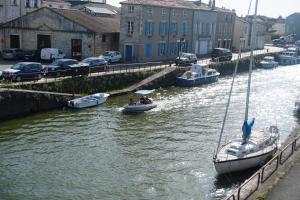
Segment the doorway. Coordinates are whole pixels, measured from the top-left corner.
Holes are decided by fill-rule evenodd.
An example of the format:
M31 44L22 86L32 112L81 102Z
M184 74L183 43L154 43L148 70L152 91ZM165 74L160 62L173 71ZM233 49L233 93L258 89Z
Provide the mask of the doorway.
M51 39L50 35L37 35L37 49L40 50L44 48L51 48Z
M72 39L71 42L71 56L72 58L77 60L81 60L82 56L82 40L80 39Z
M13 48L20 48L20 39L19 35L10 35L10 47Z
M126 45L125 48L126 52L125 50L126 57L125 55L126 58L127 63L128 62L132 62L133 56L133 46L131 45Z

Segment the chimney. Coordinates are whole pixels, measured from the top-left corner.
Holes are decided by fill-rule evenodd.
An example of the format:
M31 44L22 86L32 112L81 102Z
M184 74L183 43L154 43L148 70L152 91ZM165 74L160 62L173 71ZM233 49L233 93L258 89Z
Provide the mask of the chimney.
M212 0L209 0L209 7L212 7Z
M215 0L213 0L212 7L213 11L215 8Z

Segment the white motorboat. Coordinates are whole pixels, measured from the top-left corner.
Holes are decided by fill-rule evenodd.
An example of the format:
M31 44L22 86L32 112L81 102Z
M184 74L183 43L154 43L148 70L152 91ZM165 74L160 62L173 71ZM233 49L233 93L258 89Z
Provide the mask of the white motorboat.
M147 111L151 110L157 107L157 106L153 101L153 99L146 97L142 96L138 102L134 102L131 98L129 103L124 106L123 107L123 112L126 113L135 113ZM153 90L140 90L135 92L136 94L145 95L149 94L155 91Z
M109 96L109 94L105 93L95 93L97 94L90 95L75 99L68 101L68 106L72 108L84 108L96 106L102 104L106 101Z
M261 64L257 67L260 68L269 69L273 68L278 67L278 62L275 61L273 56L267 56L259 63Z
M293 47L289 48L285 51L280 54L279 56L279 60L281 65L295 65L299 63L300 63L300 51L299 47Z
M256 37L251 37L251 51L248 82L246 102L245 116L244 121L242 128L243 133L241 138L234 139L234 140L222 146L221 145L222 139L231 99L235 79L239 61L239 59L237 61L232 81L228 100L217 147L216 152L213 158L214 165L216 170L219 174L229 173L248 169L264 164L277 151L277 147L279 138L279 129L275 126L270 126L266 131L262 132L252 131L252 127L254 124L254 118L251 120L248 119L251 86L252 72L254 62L253 49L253 45ZM255 35L256 29L257 10L258 0L256 0L256 4L255 13L252 25L252 36ZM241 57L241 49L239 53L239 58Z

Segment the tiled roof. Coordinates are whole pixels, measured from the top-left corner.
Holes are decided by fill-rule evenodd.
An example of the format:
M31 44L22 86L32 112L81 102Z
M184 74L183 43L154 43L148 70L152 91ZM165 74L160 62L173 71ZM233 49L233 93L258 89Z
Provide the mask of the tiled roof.
M207 4L203 3L199 4L200 3L196 1L182 0L128 0L126 1L120 2L120 4L143 5L156 6L160 7L179 8L189 9L193 9L198 10L196 9L205 10L210 10L224 12L234 12L234 11L229 9L216 7L213 9Z
M180 8L191 9L197 9L198 7L195 3L191 1L177 0L126 0L128 1L119 2L122 4L126 4L143 5L148 5L162 7Z
M99 17L90 15L78 10L72 9L62 9L50 8L46 8L44 9L49 9L66 18L84 27L93 32L100 33L113 33L120 32L120 16L118 15L113 16L115 17Z

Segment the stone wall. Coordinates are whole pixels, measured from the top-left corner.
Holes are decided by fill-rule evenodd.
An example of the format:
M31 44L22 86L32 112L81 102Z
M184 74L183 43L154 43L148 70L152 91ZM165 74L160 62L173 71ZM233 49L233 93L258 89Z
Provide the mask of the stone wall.
M26 91L16 90L0 90L0 121L12 119L18 117L24 116L36 113L50 110L62 107L66 105L67 100L71 98L71 95L56 94L52 94L45 92Z

